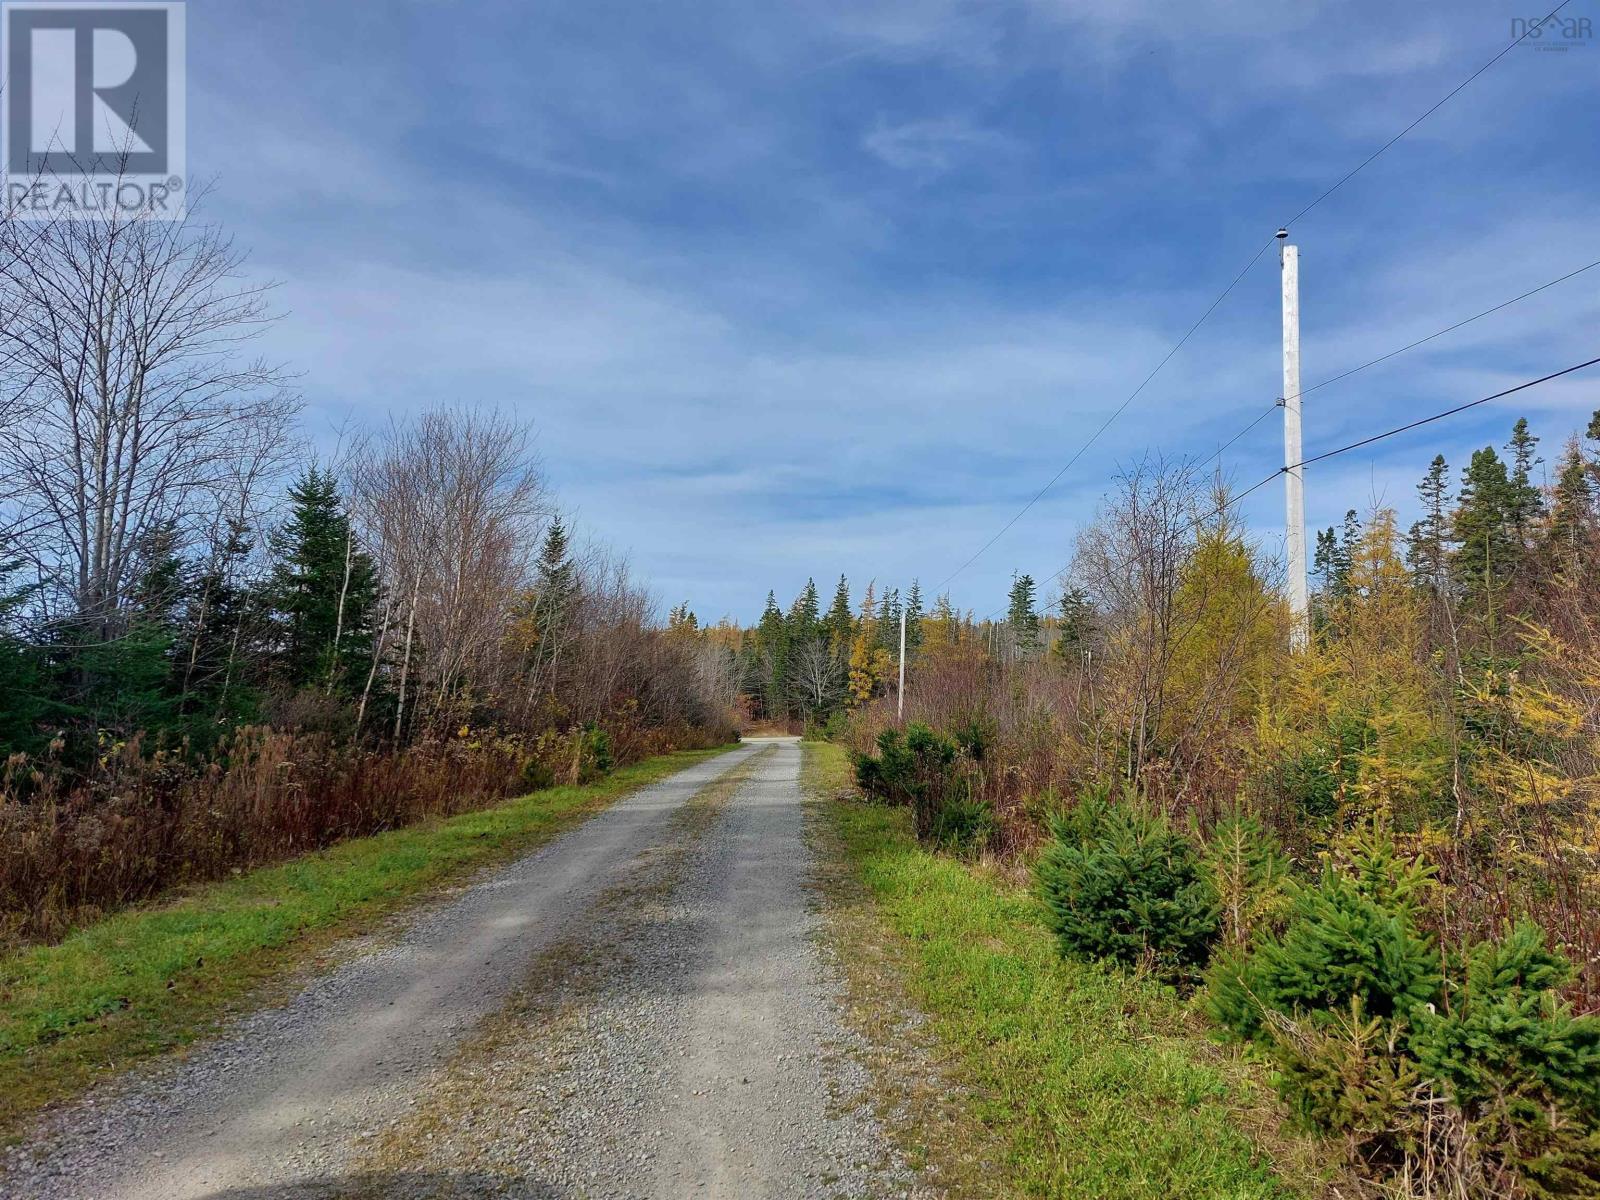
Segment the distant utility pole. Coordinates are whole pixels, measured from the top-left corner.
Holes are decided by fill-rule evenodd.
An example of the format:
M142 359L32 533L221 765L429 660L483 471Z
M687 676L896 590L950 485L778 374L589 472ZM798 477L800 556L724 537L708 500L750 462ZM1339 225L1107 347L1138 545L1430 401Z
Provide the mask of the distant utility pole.
M903 605L900 616L899 657L897 700L897 721L903 722L904 708L905 677L906 637L906 612Z
M1283 389L1281 400L1284 410L1284 442L1285 452L1287 589L1291 615L1291 648L1297 651L1305 648L1309 640L1309 602L1307 572L1302 455L1299 334L1298 248L1287 243L1288 229L1280 229L1276 235L1280 242L1282 293Z

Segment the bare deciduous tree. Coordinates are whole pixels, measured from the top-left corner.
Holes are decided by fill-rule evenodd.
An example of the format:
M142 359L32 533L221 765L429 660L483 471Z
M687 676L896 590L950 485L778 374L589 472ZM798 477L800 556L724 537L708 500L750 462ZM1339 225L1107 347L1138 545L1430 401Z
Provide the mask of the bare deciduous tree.
M398 654L396 736L413 717L425 721L448 720L464 689L497 684L506 648L506 629L515 596L527 583L541 524L549 511L548 495L527 425L494 411L454 408L431 411L409 422L395 424L353 468L356 500L391 596L392 637Z
M7 478L12 537L49 586L56 617L83 620L100 638L116 635L133 586L137 547L157 531L172 527L181 546L233 506L241 479L254 483L285 450L297 406L277 368L242 352L271 319L264 286L241 279L242 256L218 229L185 221L151 221L109 216L37 224L0 221L0 391L12 413L0 430L0 476Z
M1178 635L1176 601L1184 563L1191 549L1198 486L1190 465L1157 458L1140 462L1118 474L1118 495L1079 537L1071 577L1084 588L1106 620L1111 636L1111 651L1124 659L1130 692L1121 698L1128 777L1136 778L1150 755L1153 739L1162 724L1171 659Z

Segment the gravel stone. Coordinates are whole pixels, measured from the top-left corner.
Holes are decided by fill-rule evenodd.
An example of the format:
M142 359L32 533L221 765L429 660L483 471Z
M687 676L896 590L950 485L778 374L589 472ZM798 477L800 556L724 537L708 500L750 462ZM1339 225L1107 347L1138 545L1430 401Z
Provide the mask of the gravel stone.
M423 914L400 940L315 979L291 1004L254 1014L211 1045L107 1087L51 1118L5 1160L0 1197L261 1200L348 1197L858 1197L924 1194L874 1118L860 1044L839 1017L843 985L818 948L819 924L799 781L800 748L792 738L755 741L643 790L558 840Z

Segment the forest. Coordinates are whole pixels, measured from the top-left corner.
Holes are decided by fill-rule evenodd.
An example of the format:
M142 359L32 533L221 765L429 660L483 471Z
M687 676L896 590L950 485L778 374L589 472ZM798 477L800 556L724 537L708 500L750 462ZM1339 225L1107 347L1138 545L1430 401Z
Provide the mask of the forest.
M845 743L866 796L909 809L925 844L1030 883L1067 954L1157 975L1189 997L1215 1035L1265 1060L1294 1119L1332 1138L1384 1195L1593 1195L1600 1187L1600 773L1600 412L1547 460L1525 419L1460 465L1435 455L1417 483L1417 520L1402 530L1394 509L1350 510L1339 526L1318 531L1308 645L1293 654L1278 564L1238 521L1227 484L1186 462L1152 459L1124 468L1045 598L1031 576L1015 575L1005 607L986 619L873 581L856 605L842 577L825 611L813 582L784 610L770 593L760 623L736 636L739 679L753 712ZM900 614L907 619L904 722L897 720Z
M192 215L187 221L7 222L0 231L0 374L0 886L0 947L55 938L101 913L180 885L559 782L582 782L650 754L730 740L734 682L716 645L657 622L653 600L617 555L574 538L533 447L533 425L500 409L449 403L372 428L308 429L290 371L254 354L254 344L275 318L270 287L252 280L227 234Z

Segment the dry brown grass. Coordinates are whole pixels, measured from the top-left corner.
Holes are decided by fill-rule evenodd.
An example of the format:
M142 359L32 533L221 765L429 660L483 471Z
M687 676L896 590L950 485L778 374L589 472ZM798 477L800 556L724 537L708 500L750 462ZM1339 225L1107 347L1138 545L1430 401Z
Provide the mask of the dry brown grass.
M197 763L169 752L146 753L137 740L108 749L88 771L73 778L54 764L14 757L0 776L0 949L53 940L107 913L181 885L210 880L354 838L477 809L524 791L528 752L515 740L491 737L424 742L397 750L365 749L338 744L321 735L300 735L264 728L246 728L231 736L211 762ZM651 730L626 739L626 762L705 739L686 738L675 746L669 731Z

